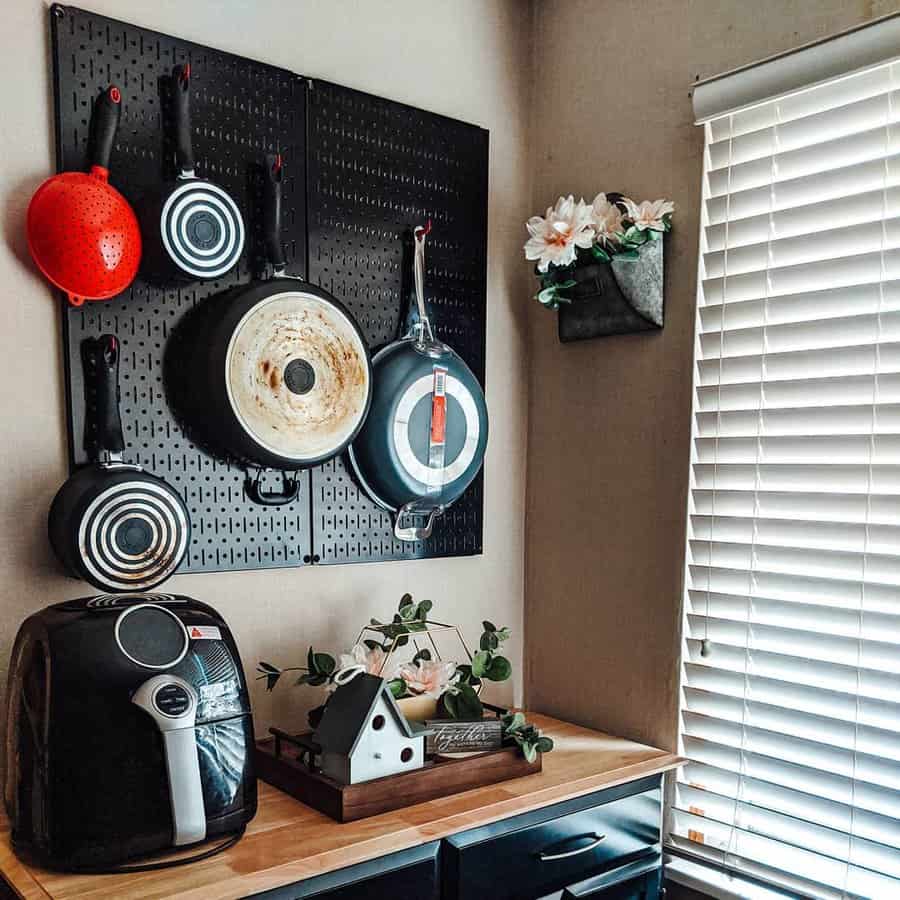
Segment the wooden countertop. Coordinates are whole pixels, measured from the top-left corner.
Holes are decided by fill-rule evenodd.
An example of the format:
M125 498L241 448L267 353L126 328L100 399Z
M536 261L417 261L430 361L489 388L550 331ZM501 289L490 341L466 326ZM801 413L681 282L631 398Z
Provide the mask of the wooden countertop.
M27 900L82 898L129 900L175 897L190 900L240 898L418 845L465 830L605 788L675 768L683 761L674 754L539 715L530 715L530 720L554 739L555 749L544 757L542 772L346 824L338 823L267 784L260 782L259 810L239 844L211 859L182 867L154 872L119 875L76 875L51 872L25 865L12 854L8 818L0 811L0 874L19 895Z

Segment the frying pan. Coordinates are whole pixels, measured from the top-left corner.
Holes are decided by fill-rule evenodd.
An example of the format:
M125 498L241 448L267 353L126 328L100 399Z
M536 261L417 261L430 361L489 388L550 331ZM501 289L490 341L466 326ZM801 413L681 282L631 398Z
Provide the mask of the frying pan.
M148 590L166 579L180 564L190 540L190 525L187 510L179 494L163 480L121 460L125 447L118 406L118 384L119 344L115 336L108 334L82 342L86 397L94 400L96 415L93 434L89 433L87 442L96 461L75 471L57 492L48 515L48 534L55 553L71 575L82 578L104 592Z
M431 535L435 520L462 495L482 466L488 435L488 416L482 387L462 358L449 346L435 339L424 300L425 242L431 224L414 229L414 302L408 317L412 327L405 336L381 349L373 358L374 390L369 416L347 453L358 481L369 496L383 508L395 514L394 535L401 541L423 540ZM414 523L421 517L427 518L424 527Z
M111 86L95 100L92 111L89 147L90 172L63 172L44 181L32 197L27 214L27 236L31 254L40 270L51 283L65 292L71 305L80 306L86 300L104 300L124 291L136 276L141 258L142 244L137 218L127 201L108 181L108 165L121 113L121 94L117 87Z
M243 251L245 232L242 216L233 198L221 187L196 175L191 133L190 89L192 68L187 64L174 66L169 84L178 177L161 192L145 197L141 204L140 216L148 241L145 269L151 280L163 281L210 280L225 274L235 265Z
M281 213L284 172L281 156L269 155L265 159L263 237L273 276L210 299L178 339L170 367L167 363L167 383L176 391L173 403L192 431L205 444L241 461L252 469L245 483L246 494L256 503L279 506L291 502L299 492L299 479L284 474L282 491L261 491L259 482L262 469L276 469L286 473L315 466L339 454L355 436L367 416L372 394L371 364L366 344L357 324L345 307L325 290L288 275L281 239Z

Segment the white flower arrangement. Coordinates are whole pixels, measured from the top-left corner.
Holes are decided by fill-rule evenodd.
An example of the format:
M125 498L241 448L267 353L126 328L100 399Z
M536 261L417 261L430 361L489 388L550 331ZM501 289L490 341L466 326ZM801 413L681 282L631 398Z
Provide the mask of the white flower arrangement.
M675 204L665 199L637 203L619 194L607 194L600 192L589 205L582 198L576 202L573 195L559 198L555 205L547 209L545 216L533 216L525 224L530 237L524 246L526 259L535 261L541 288L535 296L546 308L557 309L560 303L571 302L562 292L575 285L570 275L576 267L602 262L609 263L613 256L624 259L638 260L640 246L650 240L658 240L670 227Z

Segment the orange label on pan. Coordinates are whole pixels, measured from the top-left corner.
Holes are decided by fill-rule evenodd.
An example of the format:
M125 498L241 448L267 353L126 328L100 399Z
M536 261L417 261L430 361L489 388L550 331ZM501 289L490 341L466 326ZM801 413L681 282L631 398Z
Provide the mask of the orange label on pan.
M435 367L434 372L434 383L432 400L431 429L430 441L432 445L445 444L446 430L446 381L447 369Z

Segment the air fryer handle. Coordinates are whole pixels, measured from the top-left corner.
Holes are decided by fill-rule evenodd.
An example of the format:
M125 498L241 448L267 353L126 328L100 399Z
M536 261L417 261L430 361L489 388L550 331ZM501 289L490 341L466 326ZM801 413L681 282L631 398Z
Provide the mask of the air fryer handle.
M94 408L93 425L96 431L87 442L101 459L105 457L120 457L125 447L119 408L119 384L118 380L120 345L115 335L104 334L97 338L86 339L82 345L86 393L89 401L93 399Z
M183 64L174 66L172 73L172 108L177 166L182 176L193 177L195 164L192 146L191 129L190 98L190 85L191 69L190 64Z
M132 698L133 702L153 718L162 735L173 822L173 844L180 847L206 839L206 818L195 728L197 697L194 688L185 680L173 675L158 675L149 679L139 687ZM188 707L177 715L162 713L155 698L160 690L169 686L178 686L185 691L190 700Z
M280 154L268 154L265 159L265 172L263 202L263 225L265 248L267 259L272 265L276 276L284 275L286 263L281 239L282 219L283 175L283 162Z
M163 739L173 821L174 846L182 846L204 840L206 836L206 820L195 731L193 726L163 732Z
M90 124L90 167L97 166L108 170L112 151L121 116L121 94L118 88L114 86L110 86L94 100Z

